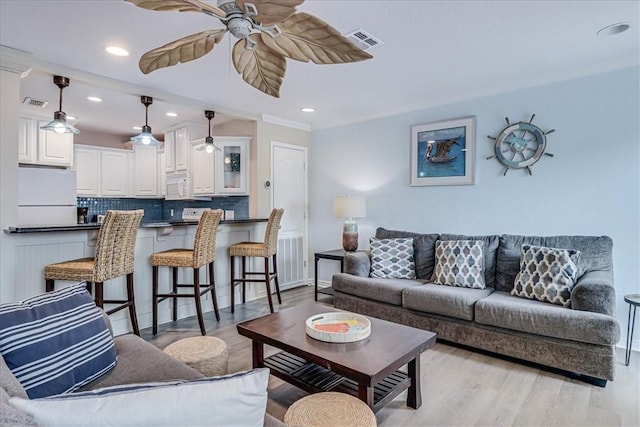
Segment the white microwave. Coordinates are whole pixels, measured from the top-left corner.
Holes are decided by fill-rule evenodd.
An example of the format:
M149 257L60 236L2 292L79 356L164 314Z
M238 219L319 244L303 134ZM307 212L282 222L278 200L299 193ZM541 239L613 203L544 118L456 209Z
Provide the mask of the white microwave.
M166 191L165 200L184 200L190 198L190 193L191 181L190 177L188 173L180 173L176 174L168 174L166 181Z
M175 173L167 174L166 183L166 189L165 200L212 200L208 197L194 196L191 181L191 177L189 172L181 172Z

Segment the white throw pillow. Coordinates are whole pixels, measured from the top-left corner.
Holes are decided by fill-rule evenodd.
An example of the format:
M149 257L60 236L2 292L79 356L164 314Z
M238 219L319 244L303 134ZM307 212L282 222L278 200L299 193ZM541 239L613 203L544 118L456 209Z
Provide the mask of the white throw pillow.
M11 405L29 414L45 427L138 426L263 426L266 409L269 369L262 368L219 377L212 377L186 382L166 382L124 385L104 388L91 391L31 400L17 397L8 400Z
M413 238L377 239L372 237L370 240L371 262L371 271L370 276L377 278L391 278L416 279L413 245Z

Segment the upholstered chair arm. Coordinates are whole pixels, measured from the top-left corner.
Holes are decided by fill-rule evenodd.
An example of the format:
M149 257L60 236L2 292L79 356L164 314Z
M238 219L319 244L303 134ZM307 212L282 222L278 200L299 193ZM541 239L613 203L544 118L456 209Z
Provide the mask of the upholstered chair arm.
M368 277L370 273L371 268L370 251L359 251L357 252L349 252L345 253L344 262L344 272L352 275L364 277Z
M577 310L594 312L613 316L615 311L615 291L612 271L598 270L600 271L590 271L583 275L578 281L571 292L571 308Z

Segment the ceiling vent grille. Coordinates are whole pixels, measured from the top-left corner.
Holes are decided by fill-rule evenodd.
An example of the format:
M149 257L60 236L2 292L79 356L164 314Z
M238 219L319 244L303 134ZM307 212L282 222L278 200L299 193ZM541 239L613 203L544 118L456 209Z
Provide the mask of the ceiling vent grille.
M359 29L345 35L346 39L347 38L353 43L360 48L365 51L370 48L384 43L382 42L383 41L363 29Z
M40 100L28 97L26 97L23 102L24 105L32 106L42 108L48 107L47 106L49 102L44 100Z

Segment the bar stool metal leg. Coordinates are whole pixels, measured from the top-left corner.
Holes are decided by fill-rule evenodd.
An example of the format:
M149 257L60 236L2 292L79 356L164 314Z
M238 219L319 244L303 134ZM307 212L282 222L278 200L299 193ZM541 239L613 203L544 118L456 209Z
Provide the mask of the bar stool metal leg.
M625 366L628 366L630 361L631 351L632 346L636 311L636 305L632 304L629 304L628 322L627 333L627 341L625 357ZM633 310L633 315L631 314Z

